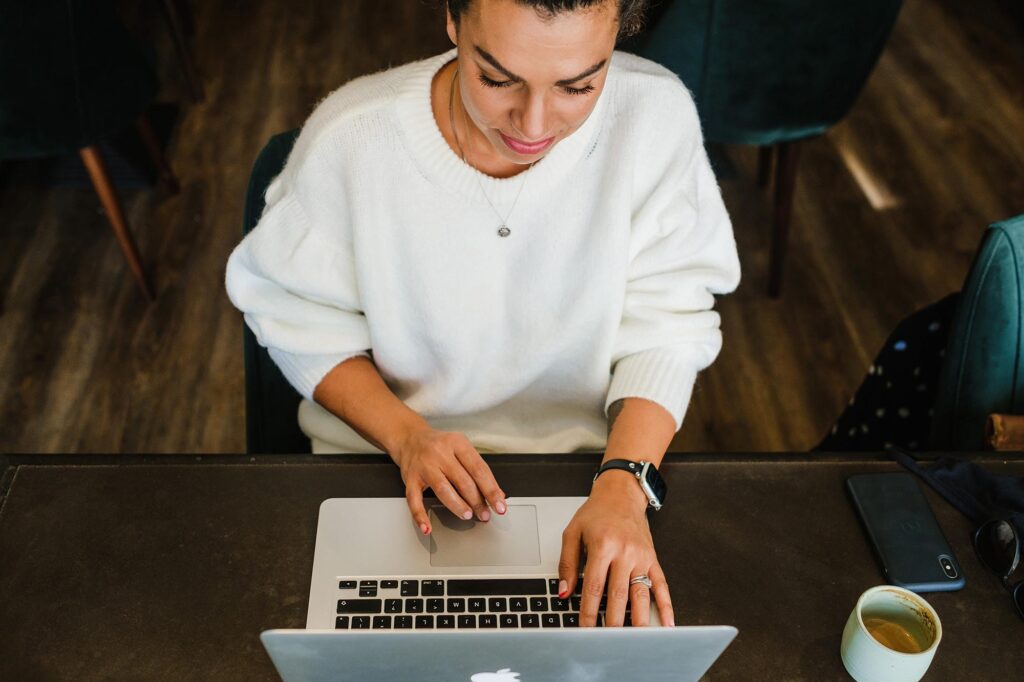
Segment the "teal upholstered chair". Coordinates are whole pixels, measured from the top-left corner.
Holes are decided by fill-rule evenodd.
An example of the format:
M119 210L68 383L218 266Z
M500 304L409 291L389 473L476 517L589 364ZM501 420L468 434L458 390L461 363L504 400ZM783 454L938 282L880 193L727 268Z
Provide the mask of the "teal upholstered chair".
M263 346L259 345L254 335L247 325L243 325L245 373L247 452L254 454L291 454L311 451L310 442L298 426L297 415L301 397L284 377ZM250 176L245 202L243 220L243 235L252 230L259 221L265 206L265 193L270 183L282 170L299 132L299 128L273 136L257 157Z
M147 297L152 299L155 293L144 268L98 145L99 141L134 123L165 182L176 192L177 184L164 159L144 112L158 91L158 81L149 56L124 29L109 0L0 0L0 160L54 156L71 152L80 154L134 275Z
M986 419L991 413L1024 415L1024 215L991 225L986 231L962 290L918 311L900 323L886 341L848 407L829 434L814 450L880 450L892 445L911 450L972 451L984 449Z
M937 389L930 443L934 450L981 450L987 416L994 413L1024 415L1024 214L1011 219L991 225L987 230L964 285L953 319Z
M706 140L713 143L761 145L760 185L767 183L773 156L776 156L775 200L769 294L779 295L800 141L822 134L849 111L884 47L903 0L863 0L838 3L815 0L670 0L644 33L627 48L673 69L690 89L697 104Z

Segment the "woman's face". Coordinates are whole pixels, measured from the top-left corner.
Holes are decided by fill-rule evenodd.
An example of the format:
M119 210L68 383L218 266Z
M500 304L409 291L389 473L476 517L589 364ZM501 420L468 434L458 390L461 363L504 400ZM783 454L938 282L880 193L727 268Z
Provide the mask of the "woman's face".
M539 159L583 124L592 111L604 86L618 31L618 2L610 0L591 8L562 12L550 18L538 13L535 8L510 0L473 0L461 17L457 33L452 17L448 15L448 34L458 47L459 77L463 105L476 130L484 136L495 154L505 161L517 164L529 164ZM457 119L455 125L461 128L464 123Z

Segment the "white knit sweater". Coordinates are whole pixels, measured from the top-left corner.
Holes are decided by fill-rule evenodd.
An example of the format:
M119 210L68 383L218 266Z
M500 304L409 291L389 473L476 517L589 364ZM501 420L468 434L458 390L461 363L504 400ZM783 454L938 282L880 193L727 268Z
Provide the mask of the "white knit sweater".
M288 379L305 398L299 420L318 452L378 452L349 427L309 400L317 384L339 361L369 353L391 391L436 428L462 432L483 452L560 452L604 449L608 404L625 397L642 397L664 406L680 428L698 371L711 364L721 348L721 335L713 295L734 291L741 275L732 229L703 146L699 122L691 97L676 76L652 62L616 51L600 100L585 124L524 173L505 180L485 176L463 162L445 142L431 111L430 86L435 73L456 55L452 52L357 79L327 95L308 118L282 172L270 183L260 223L231 254L225 275L228 295ZM508 222L511 236L497 237L498 218L483 195L477 181L503 217L526 182Z

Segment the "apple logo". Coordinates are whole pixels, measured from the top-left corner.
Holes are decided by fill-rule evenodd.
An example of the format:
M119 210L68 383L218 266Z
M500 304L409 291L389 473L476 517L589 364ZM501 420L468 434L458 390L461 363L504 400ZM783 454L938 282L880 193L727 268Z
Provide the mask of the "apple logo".
M519 673L510 671L510 668L504 668L493 673L489 672L482 672L472 675L471 682L519 682Z

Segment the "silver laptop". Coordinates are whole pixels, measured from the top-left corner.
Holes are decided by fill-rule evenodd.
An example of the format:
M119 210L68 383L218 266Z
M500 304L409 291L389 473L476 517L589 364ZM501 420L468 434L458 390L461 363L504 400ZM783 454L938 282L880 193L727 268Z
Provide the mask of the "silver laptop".
M432 535L423 536L412 520L404 498L350 498L325 500L320 509L306 630L270 630L261 634L262 641L284 682L318 682L338 680L509 682L632 680L697 681L738 633L730 626L578 628L580 590L563 600L557 597L557 564L561 549L561 533L586 497L524 497L507 499L508 512L485 523L459 519L439 505L429 507ZM652 604L651 625L660 625L657 610Z

